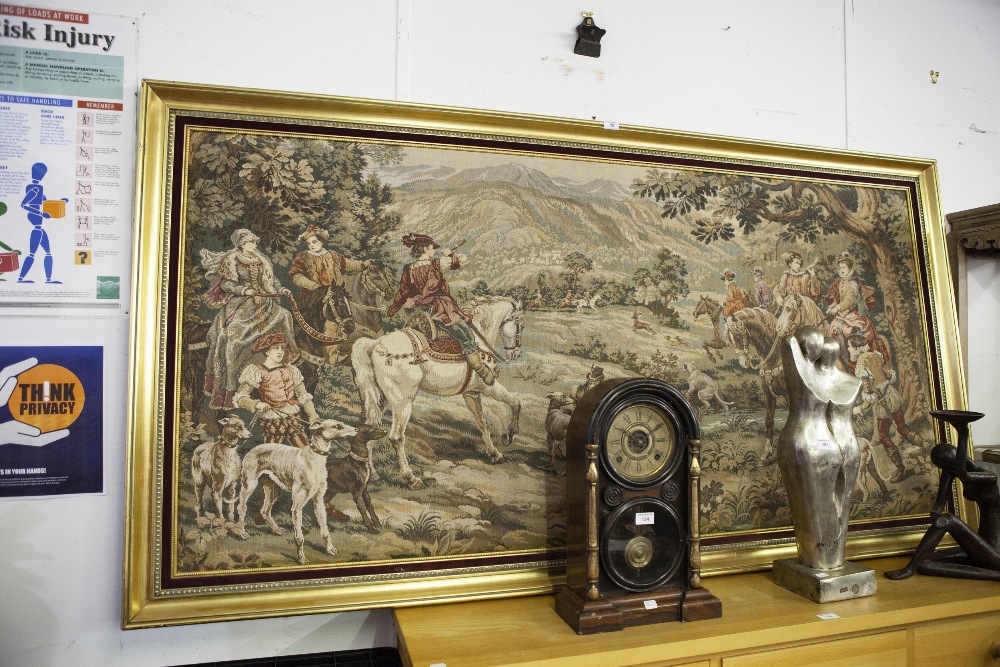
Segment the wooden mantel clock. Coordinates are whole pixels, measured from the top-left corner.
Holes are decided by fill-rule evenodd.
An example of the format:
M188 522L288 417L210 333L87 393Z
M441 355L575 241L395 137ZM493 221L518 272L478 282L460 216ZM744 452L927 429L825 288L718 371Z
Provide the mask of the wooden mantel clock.
M566 457L567 585L556 596L556 611L578 634L589 634L666 621L690 621L721 617L721 601L700 586L699 523L699 428L692 407L678 390L663 381L645 378L628 378L603 381L585 394L574 411L568 428Z

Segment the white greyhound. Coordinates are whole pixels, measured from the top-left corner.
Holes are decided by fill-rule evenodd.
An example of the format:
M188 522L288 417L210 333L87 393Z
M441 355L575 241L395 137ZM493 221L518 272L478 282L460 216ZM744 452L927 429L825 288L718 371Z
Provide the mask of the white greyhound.
M308 446L302 448L276 443L267 443L256 446L247 453L242 462L241 487L238 506L239 524L239 537L249 539L245 526L248 500L260 481L264 489L264 501L260 512L274 534L281 535L286 531L278 526L270 512L281 488L290 492L292 497L291 513L298 564L308 564L304 551L304 537L302 527L302 513L305 505L311 500L327 554L336 555L337 549L333 546L328 527L324 498L327 488L327 457L334 439L354 437L358 430L338 421L327 419L309 426L311 435Z

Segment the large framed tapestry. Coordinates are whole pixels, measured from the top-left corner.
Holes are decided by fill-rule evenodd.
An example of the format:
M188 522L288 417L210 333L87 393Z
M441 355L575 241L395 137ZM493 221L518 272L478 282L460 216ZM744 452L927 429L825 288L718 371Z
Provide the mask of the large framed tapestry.
M649 375L677 386L698 411L703 443L701 521L704 575L763 568L794 550L788 508L772 450L787 413L777 343L799 324L819 325L841 345L841 366L865 382L854 420L866 457L855 493L849 558L911 550L926 526L938 479L928 453L935 440L953 437L928 417L929 409L965 407L934 162L504 113L147 81L142 90L130 392L124 627L133 627L427 603L552 591L564 580L564 429L577 399L601 378Z

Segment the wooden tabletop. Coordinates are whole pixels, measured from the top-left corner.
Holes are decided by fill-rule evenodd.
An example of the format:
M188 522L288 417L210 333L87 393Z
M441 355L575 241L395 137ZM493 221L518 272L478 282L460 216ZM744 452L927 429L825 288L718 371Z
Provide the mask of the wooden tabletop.
M554 595L523 597L395 609L399 650L408 665L423 667L442 664L451 667L494 665L543 665L547 667L639 664L678 660L703 660L712 655L745 653L763 646L774 648L855 633L869 633L941 619L1000 610L1000 583L918 576L902 581L891 581L881 576L884 571L905 565L905 557L857 562L876 570L878 590L874 596L824 604L814 603L774 584L769 572L704 578L703 585L722 600L724 614L719 619L628 628L622 631L585 636L576 635L554 611ZM821 620L820 615L836 614L836 618Z

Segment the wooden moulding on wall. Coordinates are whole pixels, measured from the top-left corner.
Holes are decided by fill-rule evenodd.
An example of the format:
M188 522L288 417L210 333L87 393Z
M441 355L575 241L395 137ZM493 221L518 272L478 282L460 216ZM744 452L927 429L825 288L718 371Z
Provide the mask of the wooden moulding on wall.
M968 360L968 273L967 256L1000 259L1000 204L986 206L957 212L945 215L952 230L947 234L946 239L955 295L963 359ZM968 380L968 365L966 364L966 383Z

